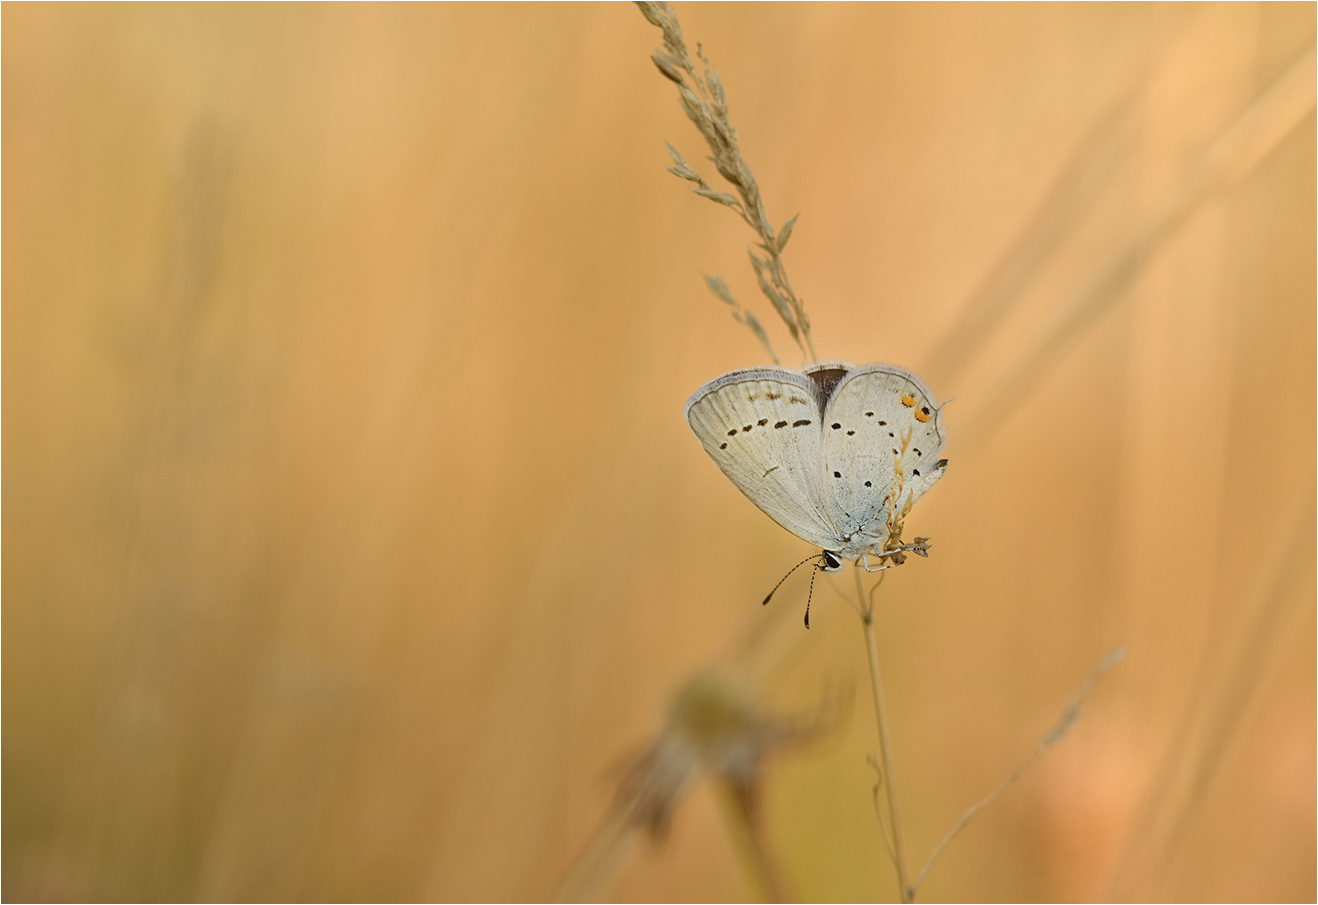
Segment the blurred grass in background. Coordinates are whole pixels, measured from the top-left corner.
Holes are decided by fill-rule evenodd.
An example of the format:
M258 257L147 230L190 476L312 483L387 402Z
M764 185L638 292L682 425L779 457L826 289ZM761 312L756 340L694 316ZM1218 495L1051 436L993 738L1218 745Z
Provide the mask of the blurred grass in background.
M762 350L704 289L699 273L721 273L745 303L755 298L743 224L686 193L667 173L666 138L697 160L698 139L647 57L659 40L631 5L5 5L3 9L3 680L3 895L8 899L541 899L551 894L607 809L620 764L653 734L675 689L780 610L788 647L765 693L788 711L866 673L854 616L820 581L809 635L798 629L804 586L758 601L805 548L753 509L706 458L680 418L687 393L722 370L762 363ZM934 554L888 576L878 619L908 843L917 864L954 820L1026 754L1103 651L1124 641L1129 651L1072 734L955 842L923 888L926 899L1311 900L1315 897L1315 151L1312 5L845 5L679 5L685 30L719 65L745 151L776 221L801 213L787 256L822 356L906 364L948 398L950 473L913 513L908 533L933 536ZM770 766L765 825L789 887L805 899L870 899L895 893L870 801L873 725L854 715L838 733ZM682 801L666 844L625 863L612 895L639 900L741 899L751 893L707 787Z

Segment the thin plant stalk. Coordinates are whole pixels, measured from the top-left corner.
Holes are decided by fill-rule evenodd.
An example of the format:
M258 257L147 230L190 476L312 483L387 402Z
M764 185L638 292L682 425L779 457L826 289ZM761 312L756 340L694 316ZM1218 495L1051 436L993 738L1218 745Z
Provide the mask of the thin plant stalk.
M1049 748L1063 739L1080 719L1085 704L1102 675L1119 663L1125 654L1125 646L1119 646L1105 655L1071 698L1058 721L1042 738L1028 757L1019 764L985 797L964 811L960 818L931 852L910 890L912 900L937 860L943 852L976 815L993 803L1009 787L1020 779L1022 775L1041 760Z
M1136 819L1118 870L1103 898L1107 901L1136 901L1135 897L1152 895L1160 890L1226 759L1275 675L1285 643L1292 638L1299 619L1313 603L1311 555L1315 544L1312 502L1315 488L1311 474L1308 484L1293 497L1299 508L1294 514L1288 542L1275 544L1275 560L1264 574L1269 577L1237 604L1241 615L1229 634L1220 640L1197 685L1203 690L1196 696L1166 755L1141 816Z
M758 800L759 793L756 787L725 780L720 783L722 795L734 834L740 841L746 866L752 883L759 887L758 891L768 902L786 902L791 900L779 866L766 837Z
M1315 107L1315 86L1312 74L1318 53L1312 45L1276 80L1258 94L1246 109L1208 146L1142 225L1135 226L1126 242L1089 277L1088 281L1055 309L1042 334L1030 350L1014 356L1015 367L997 380L987 399L978 405L978 416L966 427L957 444L960 450L975 450L988 440L1062 356L1116 300L1121 299L1169 240L1204 200L1232 186L1254 170L1288 135L1311 115Z
M874 609L872 599L865 591L860 567L852 566L869 662L879 740L882 777L891 828L892 854L898 876L901 903L913 902L906 864L905 846L894 779L876 639L873 621Z
M550 901L557 903L600 901L641 835L637 827L629 823L629 815L624 809L614 809L593 836Z

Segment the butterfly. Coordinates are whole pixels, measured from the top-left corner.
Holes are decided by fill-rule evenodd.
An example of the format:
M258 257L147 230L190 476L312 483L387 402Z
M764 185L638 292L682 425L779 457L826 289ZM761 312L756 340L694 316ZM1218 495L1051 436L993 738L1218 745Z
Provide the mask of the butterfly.
M822 549L820 571L839 571L844 560L854 562L871 572L882 568L885 555L900 563L903 549L923 554L927 546L901 544L902 525L913 504L943 476L948 461L939 457L945 440L940 405L923 381L908 370L887 364L853 365L839 360L813 364L800 371L770 365L732 371L703 384L687 401L683 413L696 438L726 476L764 513L792 534Z

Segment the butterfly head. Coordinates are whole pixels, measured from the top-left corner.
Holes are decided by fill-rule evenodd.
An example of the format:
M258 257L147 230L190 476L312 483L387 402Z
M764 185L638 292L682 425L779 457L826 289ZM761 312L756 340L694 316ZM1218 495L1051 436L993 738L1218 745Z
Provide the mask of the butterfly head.
M842 570L843 564L841 557L836 553L830 551L824 550L820 555L821 564L816 567L821 571L828 572L837 572Z

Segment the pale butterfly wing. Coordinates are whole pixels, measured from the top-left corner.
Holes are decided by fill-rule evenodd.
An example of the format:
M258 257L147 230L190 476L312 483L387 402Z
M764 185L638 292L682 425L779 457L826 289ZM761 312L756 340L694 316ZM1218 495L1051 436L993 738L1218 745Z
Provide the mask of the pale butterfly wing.
M858 532L871 542L887 540L888 499L894 499L898 510L919 497L941 476L947 463L938 458L944 442L938 402L917 375L892 365L874 364L851 369L838 381L826 403L821 436L821 460L826 506L842 535L850 540ZM898 482L898 463L902 478Z
M779 525L804 540L828 550L837 549L838 532L828 515L829 504L821 483L821 408L817 384L805 374L778 367L760 367L731 372L702 385L688 400L683 413L695 435L719 468L752 502Z

